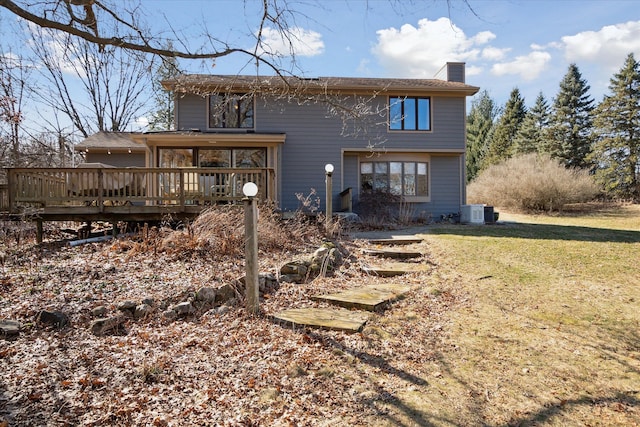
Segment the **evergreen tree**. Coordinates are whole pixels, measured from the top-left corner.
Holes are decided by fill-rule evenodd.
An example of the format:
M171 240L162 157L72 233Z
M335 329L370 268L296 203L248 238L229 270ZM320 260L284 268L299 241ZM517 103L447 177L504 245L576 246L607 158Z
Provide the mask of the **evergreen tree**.
M583 168L588 166L587 158L592 148L592 121L591 116L594 101L588 94L590 87L582 76L576 64L571 64L566 74L560 84L559 92L554 102L552 113L549 147L547 151L554 157L558 158L566 167L574 167Z
M153 89L156 108L149 120L149 129L153 131L170 130L174 130L175 126L174 119L174 95L172 91L166 90L161 86L161 81L175 78L182 73L179 68L177 58L173 57L161 57L161 62L156 70L153 82ZM173 47L170 42L166 48L171 51Z
M518 88L514 88L511 93L503 112L499 119L494 131L483 162L483 167L493 164L495 164L512 157L515 152L514 140L521 126L527 111L522 97Z
M516 153L523 154L534 152L544 152L546 143L548 136L548 131L550 116L549 105L541 91L536 99L534 106L528 111L514 141Z
M609 195L616 197L640 201L640 65L634 58L633 54L629 54L621 70L611 78L609 88L611 94L606 96L596 110L594 122L598 138L591 157L596 167L596 178L603 186Z
M466 159L467 182L470 182L477 176L490 139L494 128L496 118L500 111L494 100L490 96L487 90L483 90L476 99L471 102L471 109L467 117L466 136L467 134Z

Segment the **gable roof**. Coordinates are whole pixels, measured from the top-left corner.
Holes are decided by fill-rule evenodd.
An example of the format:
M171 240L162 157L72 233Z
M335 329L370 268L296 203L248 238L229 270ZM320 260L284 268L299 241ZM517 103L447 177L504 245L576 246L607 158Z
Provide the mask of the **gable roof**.
M479 87L468 85L464 83L435 79L371 78L333 77L303 78L288 76L264 76L187 74L176 78L163 81L162 84L165 89L181 93L191 93L204 94L233 91L239 91L285 93L324 94L375 94L383 92L387 94L412 95L420 95L434 93L446 93L462 96L471 96L479 91Z

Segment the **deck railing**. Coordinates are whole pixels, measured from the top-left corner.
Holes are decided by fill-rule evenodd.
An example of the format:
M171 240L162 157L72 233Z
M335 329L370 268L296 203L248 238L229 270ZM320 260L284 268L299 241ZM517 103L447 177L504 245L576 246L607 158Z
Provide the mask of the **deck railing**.
M97 207L100 212L106 207L129 206L168 206L178 208L189 206L201 206L223 202L237 202L243 198L242 187L246 182L253 182L259 187L258 198L273 200L275 196L275 175L272 168L140 168L80 167L78 168L16 168L8 169L8 181L5 193L0 186L0 206L11 212L18 212L26 207L47 209L52 208L68 208ZM3 195L6 194L6 203Z

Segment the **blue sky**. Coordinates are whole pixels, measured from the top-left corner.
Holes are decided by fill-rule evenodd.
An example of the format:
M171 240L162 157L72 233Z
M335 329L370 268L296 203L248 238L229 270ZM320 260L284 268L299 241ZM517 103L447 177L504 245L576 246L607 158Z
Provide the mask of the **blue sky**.
M525 98L527 105L531 105L540 91L550 100L556 95L559 84L570 63L576 63L590 86L592 95L598 102L606 92L610 77L620 69L627 54L631 52L640 60L640 0L469 0L473 12L461 0L452 0L449 10L444 0L405 2L378 0L360 1L326 0L322 2L304 1L290 2L292 8L300 12L292 26L299 40L297 60L298 72L310 76L350 76L431 78L446 61L462 61L467 63L467 83L486 89L501 104L505 102L511 90L517 86ZM258 11L240 1L146 0L144 4L153 4L175 22L197 34L206 25L210 31L229 42L250 45L249 35L254 31ZM207 64L184 64L192 71L224 74L255 71L243 58L218 59L214 68ZM278 39L272 39L271 48L277 49Z
M529 107L541 90L550 103L570 63L576 63L590 86L592 95L598 102L606 92L610 77L620 69L627 54L631 52L640 60L640 0L467 0L473 11L462 0L422 0L408 1L386 0L288 0L287 5L296 12L288 21L295 41L296 61L294 72L309 77L328 76L399 77L430 78L448 61L461 61L467 63L467 83L486 89L499 104L504 104L514 86L519 88ZM174 44L186 43L191 49L206 49L221 42L252 50L259 21L261 0L140 0L140 16L164 37L175 38L174 30L181 38ZM190 72L220 74L255 74L255 67L245 56L236 55L212 61L181 61L182 67ZM273 28L266 26L263 32L265 39L264 50L281 53L286 64L289 55ZM1 8L0 13L0 34L8 44L11 34L8 25L14 18ZM214 35L218 40L213 42L203 36L207 33ZM269 74L269 70L261 66L259 73Z

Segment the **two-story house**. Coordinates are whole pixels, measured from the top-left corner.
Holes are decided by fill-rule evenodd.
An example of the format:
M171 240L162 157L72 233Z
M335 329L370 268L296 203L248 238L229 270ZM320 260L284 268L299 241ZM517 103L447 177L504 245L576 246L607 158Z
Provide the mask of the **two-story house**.
M465 63L447 63L443 70L445 79L321 78L309 79L251 76L186 75L163 82L163 86L174 93L176 131L123 134L97 134L78 145L78 149L87 152L87 161L104 163L116 166L140 166L164 168L180 167L269 170L273 181L266 196L275 201L283 211L299 209L300 203L297 195L308 195L314 188L320 200L324 200L325 164L333 164L334 206L340 206L339 193L350 188L355 209L363 192L370 190L388 191L413 204L415 212L437 216L458 211L465 202L465 142L466 98L476 93L480 88L465 84ZM209 187L214 184L200 176L196 185Z

